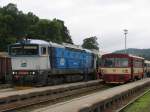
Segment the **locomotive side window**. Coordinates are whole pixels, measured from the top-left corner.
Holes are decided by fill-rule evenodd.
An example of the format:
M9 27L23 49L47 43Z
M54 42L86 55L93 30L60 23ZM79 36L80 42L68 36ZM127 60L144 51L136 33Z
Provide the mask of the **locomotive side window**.
M47 53L46 47L42 47L41 49L41 53L42 55L46 55Z

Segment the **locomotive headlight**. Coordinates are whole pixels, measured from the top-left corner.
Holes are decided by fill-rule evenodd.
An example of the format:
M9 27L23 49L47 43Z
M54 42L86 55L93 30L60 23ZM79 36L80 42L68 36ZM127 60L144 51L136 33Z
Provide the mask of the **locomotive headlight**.
M12 72L13 75L17 74L17 72Z
M32 72L33 75L35 75L35 72Z

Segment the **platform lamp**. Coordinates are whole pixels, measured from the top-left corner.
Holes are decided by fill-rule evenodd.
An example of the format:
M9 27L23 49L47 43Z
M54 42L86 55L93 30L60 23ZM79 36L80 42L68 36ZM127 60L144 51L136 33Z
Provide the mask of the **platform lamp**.
M124 31L125 39L125 55L127 52L127 48L126 50L127 44L127 38L128 30L126 29L122 30Z

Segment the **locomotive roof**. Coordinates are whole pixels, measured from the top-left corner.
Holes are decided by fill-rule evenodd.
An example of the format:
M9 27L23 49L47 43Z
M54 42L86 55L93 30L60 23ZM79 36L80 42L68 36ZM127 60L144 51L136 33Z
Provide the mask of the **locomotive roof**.
M33 39L26 39L28 40L24 39L14 44L23 44L21 43L28 44L32 44L45 45L54 47L63 48L68 48L77 49L88 52L89 53L98 54L96 52L91 50L85 49L78 45L76 45L65 43L61 44L63 45L51 42L43 41L45 40Z
M63 46L66 47L76 49L81 49L79 50L84 49L79 45L75 45L67 43L63 43Z
M64 47L61 45L56 43L44 41L45 40L33 39L28 39L26 40L24 39L14 44L23 44L21 43L29 44L33 44L44 45L58 47Z
M43 45L48 45L50 44L46 41L42 40L30 39L30 43Z
M53 47L65 48L64 47L63 45L51 42L49 42L49 45Z
M20 41L19 41L16 43L14 44L23 44L21 43L26 44L34 44L45 45L49 45L49 43L47 41L35 39L26 39L28 40L24 39Z

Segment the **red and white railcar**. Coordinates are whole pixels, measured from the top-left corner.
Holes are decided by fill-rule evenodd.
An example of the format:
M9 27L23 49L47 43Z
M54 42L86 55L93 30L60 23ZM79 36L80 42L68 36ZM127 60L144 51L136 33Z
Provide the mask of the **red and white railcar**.
M140 57L127 54L123 54L109 53L111 54L106 54L102 56L101 72L103 79L106 83L123 83L134 80L135 79L139 79L143 78L144 72L144 58Z

